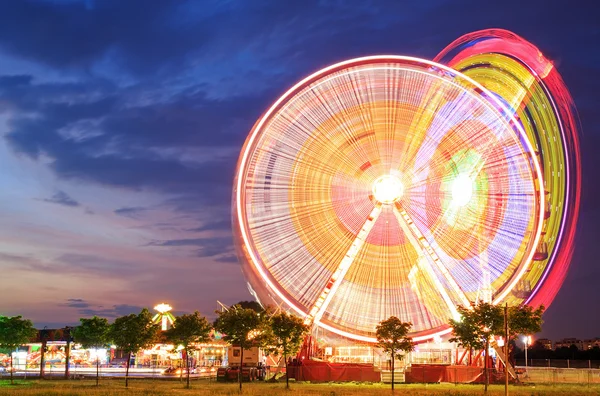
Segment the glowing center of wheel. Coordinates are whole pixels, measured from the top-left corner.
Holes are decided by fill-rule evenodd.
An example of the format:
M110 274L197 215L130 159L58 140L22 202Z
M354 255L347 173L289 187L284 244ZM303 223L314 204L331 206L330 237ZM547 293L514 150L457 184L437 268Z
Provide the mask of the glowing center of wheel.
M452 190L452 199L454 204L458 206L464 206L469 203L472 197L473 191L473 180L466 174L461 174L453 181Z
M373 187L373 195L377 201L384 204L388 204L392 203L397 200L402 196L403 192L403 186L401 182L397 177L390 175L384 175L375 180Z

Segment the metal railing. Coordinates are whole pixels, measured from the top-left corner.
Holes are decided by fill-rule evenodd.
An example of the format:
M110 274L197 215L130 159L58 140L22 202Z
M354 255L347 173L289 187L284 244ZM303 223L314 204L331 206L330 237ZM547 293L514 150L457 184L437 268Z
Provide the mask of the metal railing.
M562 359L527 359L527 363L524 359L516 359L516 365L518 366L556 368L569 368L596 369L600 369L600 360L584 360Z

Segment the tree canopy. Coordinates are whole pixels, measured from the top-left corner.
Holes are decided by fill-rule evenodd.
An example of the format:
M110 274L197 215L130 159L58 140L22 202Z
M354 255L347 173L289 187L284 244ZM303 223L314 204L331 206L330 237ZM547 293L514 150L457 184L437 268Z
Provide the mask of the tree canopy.
M413 324L409 322L403 322L398 318L392 315L391 317L380 322L376 329L376 337L378 342L378 346L384 350L382 351L389 353L391 357L392 385L392 391L394 387L395 359L401 360L405 353L412 351L414 348L413 340L407 336Z
M223 339L231 344L246 347L259 337L258 330L262 323L263 319L260 314L253 309L248 308L244 308L236 304L228 310L221 312L217 312L218 316L215 322L215 329L223 334Z
M261 326L264 326L267 315L261 314L250 308L244 308L237 304L224 311L217 311L218 316L214 325L215 329L223 334L223 339L233 345L239 345L241 348L240 362L243 362L243 356L244 350L255 343L259 345L264 336L261 331ZM240 392L242 388L241 369L238 374L239 386Z
M76 327L72 330L72 334L74 341L81 344L86 349L91 348L96 349L104 347L110 342L109 336L110 326L107 319L95 316L89 319L85 318L80 318L80 325ZM99 386L99 359L97 355L96 362L96 385Z
M30 341L37 334L37 330L33 327L33 323L29 319L24 319L20 316L8 317L0 316L0 346L11 352L20 346ZM12 365L13 361L12 357L12 353L10 353L11 357L11 383L13 383L13 374Z
M192 314L186 314L176 317L172 327L165 332L165 335L168 340L174 344L183 346L186 356L187 387L190 387L189 353L189 352L197 347L195 344L209 341L209 334L211 330L211 327L207 319L197 311Z
M302 319L296 316L283 311L270 317L270 325L275 346L281 350L284 360L287 366L287 356L297 353L301 346L305 335L309 332L309 327L303 323ZM289 376L286 375L286 387L289 388Z
M256 301L250 300L252 301L241 301L235 304L243 308L251 309L259 313L261 313L265 312L265 308L264 308Z
M457 310L461 317L459 321L450 319L450 325L452 326L454 337L449 340L452 342L457 342L459 345L468 349L484 349L486 340L495 334L503 334L503 330L504 318L502 308L488 303L481 302L470 307L458 306Z
M80 344L85 348L101 348L109 344L110 341L109 336L110 326L107 319L95 316L91 318L80 318L80 325L76 327L72 330L72 334L74 341Z
M109 337L114 343L118 347L128 354L126 374L126 388L128 385L128 375L130 363L130 354L137 353L140 349L148 347L156 340L160 327L161 326L152 322L152 314L145 308L138 314L131 314L117 318L111 326L109 333Z
M510 339L515 339L520 335L529 335L537 333L541 331L543 322L542 316L546 308L542 305L535 309L529 306L525 305L521 306L509 307L508 314L509 336Z

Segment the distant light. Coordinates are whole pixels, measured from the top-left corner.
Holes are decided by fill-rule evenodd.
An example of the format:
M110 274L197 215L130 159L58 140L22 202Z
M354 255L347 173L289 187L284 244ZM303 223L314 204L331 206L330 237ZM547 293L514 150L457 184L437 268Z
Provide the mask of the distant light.
M462 207L469 203L472 197L473 191L473 181L468 174L459 174L453 182L452 189L452 199L455 205Z
M155 310L160 313L163 314L172 310L172 307L168 304L164 303L160 303L154 307Z
M390 204L397 200L402 196L404 188L401 182L397 177L390 175L384 175L375 180L372 188L373 194L376 200L381 203L386 204Z

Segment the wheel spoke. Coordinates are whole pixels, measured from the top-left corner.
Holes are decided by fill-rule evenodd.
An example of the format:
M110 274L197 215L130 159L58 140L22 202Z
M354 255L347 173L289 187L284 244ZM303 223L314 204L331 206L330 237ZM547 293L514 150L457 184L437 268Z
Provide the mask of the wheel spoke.
M394 214L401 228L413 246L421 256L425 257L427 260L418 260L418 263L424 273L428 275L437 288L455 318L458 314L455 305L450 296L439 280L433 269L432 264L439 270L452 289L462 305L466 307L470 306L470 302L463 291L447 269L424 236L419 230L405 210L397 203L394 207Z
M317 299L309 313L305 318L304 324L311 324L319 321L327 308L338 288L355 259L382 211L382 205L377 203L373 209L342 260L329 279L325 287Z

